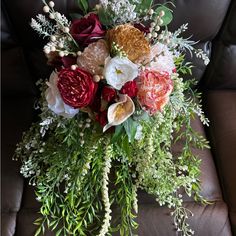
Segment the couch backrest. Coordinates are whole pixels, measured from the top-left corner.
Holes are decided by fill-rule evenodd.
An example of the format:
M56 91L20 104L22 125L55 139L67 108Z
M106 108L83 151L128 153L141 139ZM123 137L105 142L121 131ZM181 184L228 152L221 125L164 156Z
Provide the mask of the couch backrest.
M212 89L236 89L236 1L232 1L223 26L220 32L214 41L213 46L212 60L206 72L203 80L204 84L203 84L205 88Z
M3 29L4 33L2 38L3 44L3 60L2 64L3 72L3 89L7 94L12 93L24 92L29 83L29 79L34 82L40 78L46 79L52 69L46 66L46 60L42 52L43 42L34 31L30 28L29 23L32 17L42 12L43 3L39 0L34 1L30 0L23 0L19 1L9 0L2 0L2 7L4 12ZM173 1L176 7L174 10L174 20L170 27L172 31L185 23L189 22L189 30L185 33L185 37L193 35L193 39L197 41L196 47L205 50L210 56L212 48L212 42L221 28L223 22L230 4L230 0L191 0L185 1L181 0ZM75 5L75 0L55 0L55 5L57 10L67 15L71 12L75 12L77 9ZM193 73L196 79L200 80L206 68L202 61L195 57L191 59L194 65ZM95 5L96 1L90 1L90 6ZM162 0L155 3L167 2ZM28 81L26 86L24 81ZM18 70L14 68L19 67Z

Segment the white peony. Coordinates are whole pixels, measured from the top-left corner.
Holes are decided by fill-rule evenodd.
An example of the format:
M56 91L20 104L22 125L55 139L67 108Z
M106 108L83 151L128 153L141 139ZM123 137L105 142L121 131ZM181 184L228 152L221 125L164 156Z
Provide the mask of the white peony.
M134 80L138 75L138 66L132 62L127 58L121 58L117 56L111 59L109 58L106 59L104 70L104 76L107 81L107 83L113 87L118 90L120 90L126 82Z
M175 67L173 56L173 54L171 53L166 45L159 43L158 43L151 47L151 58L150 69L162 72L167 72L170 74L172 74ZM156 57L156 60L153 59Z
M79 109L75 109L72 107L64 103L59 92L58 87L57 89L58 76L56 72L52 72L51 76L50 74L49 82L47 82L48 88L45 93L45 96L48 103L48 108L53 111L53 112L66 118L71 118L75 116L79 111Z

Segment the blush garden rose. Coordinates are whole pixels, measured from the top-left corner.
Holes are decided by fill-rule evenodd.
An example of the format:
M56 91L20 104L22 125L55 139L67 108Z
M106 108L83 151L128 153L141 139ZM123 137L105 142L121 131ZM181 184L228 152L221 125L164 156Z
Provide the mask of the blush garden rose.
M66 104L74 108L82 108L86 107L92 103L96 93L98 85L96 82L94 82L91 74L87 72L80 68L76 68L75 70L69 69L71 68L67 68L61 70L58 75L59 79L57 85L63 100Z

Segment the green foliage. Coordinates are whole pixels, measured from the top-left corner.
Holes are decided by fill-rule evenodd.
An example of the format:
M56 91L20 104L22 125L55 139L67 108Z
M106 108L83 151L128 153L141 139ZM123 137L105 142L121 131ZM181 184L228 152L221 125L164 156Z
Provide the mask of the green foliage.
M135 121L131 118L127 119L123 124L124 128L129 140L129 142L134 142L135 136L137 130L138 124L139 123Z
M155 14L158 15L159 15L161 11L165 11L163 12L165 13L163 17L160 18L164 21L163 22L161 26L167 26L173 19L172 11L167 7L165 6L161 6L157 8L156 7Z
M132 179L129 166L129 161L128 163L127 159L123 158L122 163L114 166L116 175L115 178L115 189L113 193L114 202L117 202L120 212L120 217L116 220L118 221L118 225L116 226L116 230L119 230L121 236L133 236L132 228L133 229L137 229L138 225L135 221L136 216L133 212L133 205L134 201L133 196L133 186Z
M151 8L153 1L154 0L142 0L141 3L137 4L135 11L136 9L136 12L145 11Z
M106 188L106 177L114 187L114 191L109 191L109 198L113 207L118 205L120 213L114 224L110 228L110 233L116 231L125 236L132 235L137 226L135 219L134 209L136 204L137 198L135 189L140 188L155 196L160 205L166 205L173 210L174 220L177 228L182 231L184 235L188 235L191 231L186 220L190 213L182 206L182 196L178 195L181 189L185 190L186 194L197 200L204 201L200 194L200 160L193 152L193 148L208 148L208 141L191 127L191 120L198 115L203 122L207 122L202 113L201 108L197 101L199 94L194 92L191 88L192 81L184 81L176 75L171 76L174 82L174 90L171 95L169 103L162 112L157 113L150 119L146 112L137 113L121 125L117 126L114 134L102 134L100 128L89 120L86 114L79 113L78 117L67 119L61 118L49 112L43 100L41 101L42 113L40 122L32 125L31 129L24 134L23 141L17 146L16 157L21 158L23 164L20 172L26 177L30 177L30 183L36 186L36 193L37 199L41 204L40 212L42 216L34 223L39 227L34 235L40 235L48 228L56 232L56 235L98 235L105 221L109 220L109 212L102 196L107 196L104 192ZM107 155L111 158L113 170L115 177L108 175L107 168ZM134 140L138 124L142 126L142 139ZM181 146L181 151L173 154L171 150L175 143ZM184 59L182 56L179 60L180 69ZM42 125L45 120L51 121L46 126ZM90 121L90 127L86 126Z
M76 3L81 10L84 14L84 15L87 14L89 7L88 0L76 0Z
M107 27L112 25L113 24L113 20L111 15L107 13L105 9L104 8L100 8L98 11L98 13L99 19L102 24Z
M71 13L70 15L73 20L75 19L79 19L83 17L84 16L78 13Z
M185 75L188 74L192 75L192 67L193 67L192 63L188 62L185 62L185 55L181 55L177 57L175 57L174 63L175 61L176 68L178 73Z

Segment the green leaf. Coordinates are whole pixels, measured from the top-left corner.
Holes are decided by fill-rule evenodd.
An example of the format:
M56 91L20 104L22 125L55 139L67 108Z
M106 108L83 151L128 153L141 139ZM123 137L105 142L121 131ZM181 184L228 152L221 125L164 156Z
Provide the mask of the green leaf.
M117 141L121 136L122 135L123 125L120 125L116 126L114 135L113 136L111 142L113 143Z
M98 12L99 19L101 23L105 26L108 26L112 24L112 20L103 8L100 8Z
M38 231L36 231L34 236L36 236L40 235L42 228L41 227L36 230Z
M71 13L70 15L73 20L75 19L79 19L83 17L84 16L78 13Z
M122 141L122 148L125 152L128 157L130 156L130 146L128 136L125 136Z
M129 141L130 142L132 143L134 140L138 125L138 123L131 118L127 119L123 124L127 135L128 135Z
M60 229L56 232L56 236L59 236L61 234L62 230L62 228Z
M135 10L138 12L141 10L144 11L142 10L147 10L151 8L153 1L154 0L142 0L140 4L138 4Z
M167 7L165 6L161 6L159 7L155 10L155 14L158 15L159 15L160 12L163 11L166 13L164 15L161 19L163 20L163 24L160 26L165 26L167 25L172 21L173 17L171 10Z
M89 5L88 6L88 1L86 0L76 0L76 2L78 6L83 12L85 15L88 11Z

